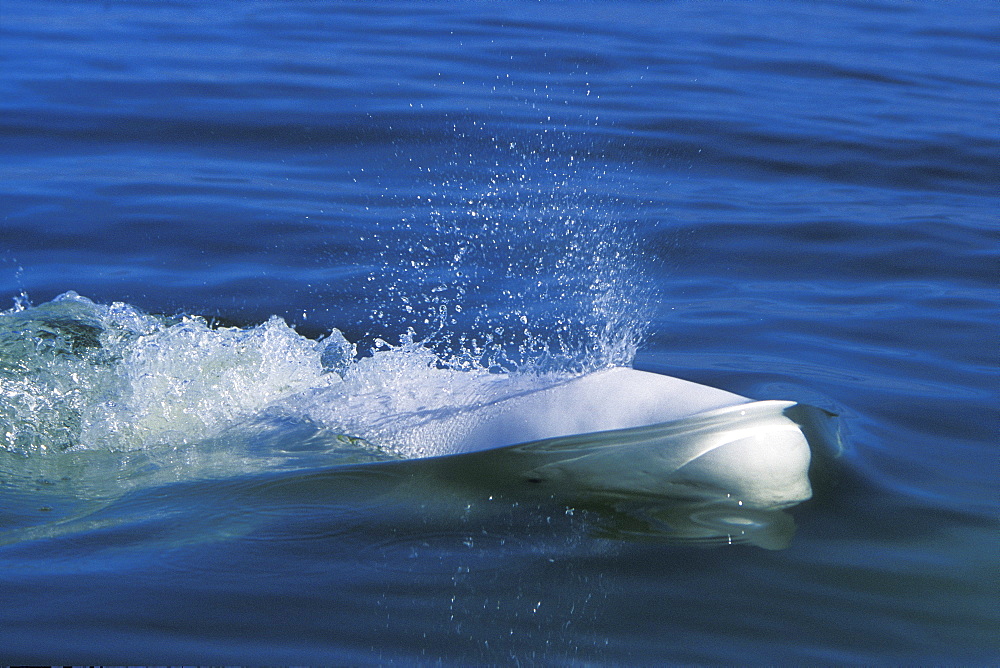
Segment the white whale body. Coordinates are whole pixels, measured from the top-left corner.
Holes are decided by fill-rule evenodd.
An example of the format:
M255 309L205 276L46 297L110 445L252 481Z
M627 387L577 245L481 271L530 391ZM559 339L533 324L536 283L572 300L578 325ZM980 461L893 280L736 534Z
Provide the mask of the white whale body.
M751 508L783 508L812 497L808 473L811 457L809 444L801 426L786 414L797 403L786 401L756 401L732 393L667 376L625 368L611 368L543 387L471 400L465 388L463 407L418 411L393 423L397 428L382 431L372 442L387 441L400 452L418 452L433 459L466 460L469 466L459 466L467 475L475 463L482 475L518 479L558 491L609 497L664 497L690 499L728 499ZM461 372L444 372L441 394L452 392ZM503 381L493 376L493 385Z

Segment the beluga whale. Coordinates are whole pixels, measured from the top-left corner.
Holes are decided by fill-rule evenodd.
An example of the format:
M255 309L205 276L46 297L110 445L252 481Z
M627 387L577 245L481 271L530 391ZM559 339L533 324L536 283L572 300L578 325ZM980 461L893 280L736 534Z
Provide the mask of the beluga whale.
M623 367L615 367L535 385L504 374L483 374L472 379L465 372L435 369L432 393L441 399L437 406L419 405L386 417L379 428L359 435L373 443L389 444L411 464L425 460L443 477L523 483L562 496L610 499L728 500L744 508L781 509L803 502L813 495L808 473L812 457L809 439L811 409L792 401L758 400L670 376Z
M378 496L386 483L421 507L456 494L463 507L479 498L554 500L569 507L608 509L634 534L633 520L660 517L676 536L730 538L735 530L769 546L781 545L791 526L779 513L813 495L817 455L837 454L840 439L827 412L791 401L757 400L690 381L625 366L605 366L581 374L568 371L506 370L447 362L420 342L408 341L361 356L338 330L319 340L304 338L277 317L253 328L218 327L192 316L176 320L147 315L125 304L101 305L69 292L49 303L0 314L0 339L9 367L0 381L0 415L7 427L0 449L0 477L9 480L57 479L99 490L102 498L152 481L147 468L134 478L107 476L96 462L160 461L164 480L197 480L254 473L297 476L311 468L338 481L323 489L330 494L355 478L367 481L361 497Z

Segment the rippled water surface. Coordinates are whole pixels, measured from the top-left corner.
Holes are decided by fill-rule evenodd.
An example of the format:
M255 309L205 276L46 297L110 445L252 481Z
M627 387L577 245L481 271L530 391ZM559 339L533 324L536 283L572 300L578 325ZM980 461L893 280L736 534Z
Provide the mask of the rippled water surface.
M992 664L1000 654L998 635L1000 280L1000 10L987 2L327 2L99 3L7 0L0 9L2 181L0 187L0 333L0 662L7 663L873 663ZM526 491L491 474L490 465L423 466L393 439L424 419L463 407L474 393L442 394L443 371L509 393L611 365L631 365L761 399L789 399L836 413L844 451L817 453L813 499L778 513L724 517L677 503L596 503Z

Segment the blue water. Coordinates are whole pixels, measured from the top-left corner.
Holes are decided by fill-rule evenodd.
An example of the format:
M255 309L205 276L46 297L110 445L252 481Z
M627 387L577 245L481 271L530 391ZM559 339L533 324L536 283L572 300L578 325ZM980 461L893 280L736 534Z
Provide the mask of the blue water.
M6 0L0 8L0 147L0 294L11 311L0 317L0 662L5 663L863 663L993 664L1000 655L1000 409L1000 66L1000 10L990 2L401 2L74 2ZM395 457L306 421L284 422L266 407L288 387L319 382L313 358L337 366L334 328L355 344L359 360L408 360L415 349L465 367L578 372L623 362L756 398L798 400L838 414L845 451L817 472L815 499L787 511L793 522L785 546L687 542L642 516L511 494L484 481L465 489L366 463ZM419 393L412 367L386 362L379 375ZM120 352L142 335L158 342L141 361Z

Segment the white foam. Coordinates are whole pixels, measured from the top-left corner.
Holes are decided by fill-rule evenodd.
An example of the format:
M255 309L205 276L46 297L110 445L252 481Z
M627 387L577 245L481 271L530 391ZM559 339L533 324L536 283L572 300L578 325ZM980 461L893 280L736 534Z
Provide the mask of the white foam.
M342 382L334 369L346 363L343 337L337 331L322 342L302 337L277 317L253 328L213 327L200 318L184 318L174 323L148 316L124 304L101 305L69 292L52 302L0 317L0 351L6 371L0 377L2 444L6 449L22 452L74 449L134 450L161 443L185 444L209 438L241 420L249 420L274 403L293 394Z
M227 426L254 416L276 401L305 389L339 383L341 377L325 370L321 361L324 345L302 337L276 317L254 328L210 328L203 320L186 318L180 322L140 338L129 345L120 364L120 384L113 399L91 406L86 412L80 439L83 447L114 447L124 445L144 445L169 440L187 443L211 437Z
M456 451L446 440L412 436L424 424L440 424L445 418L565 381L568 374L496 374L470 364L462 371L447 367L431 349L408 339L398 346L384 345L370 356L355 359L355 350L337 330L321 341L302 337L277 316L254 328L214 327L201 318L164 319L146 315L125 304L101 305L69 292L46 304L0 315L0 353L10 371L0 375L3 448L24 453L66 449L128 451L159 445L190 446L268 413L285 415L370 441L403 456L414 457Z

